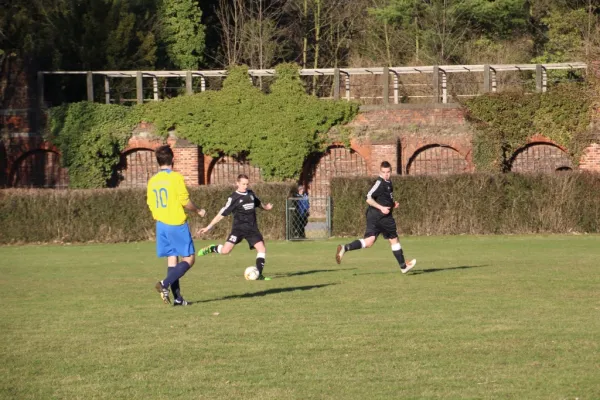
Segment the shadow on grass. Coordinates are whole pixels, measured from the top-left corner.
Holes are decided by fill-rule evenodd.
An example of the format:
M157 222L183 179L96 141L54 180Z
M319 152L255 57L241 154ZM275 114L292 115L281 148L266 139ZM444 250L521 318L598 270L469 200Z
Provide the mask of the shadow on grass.
M487 265L474 265L472 266L460 266L445 268L416 269L411 270L407 275L416 275L428 273L441 272L454 270L458 270L475 268L479 268L489 266ZM353 274L355 275L361 275L384 274L397 274L402 272L398 269L400 268L390 271L380 272L358 273Z
M228 300L259 297L269 295L283 293L287 292L302 291L317 289L326 287L328 286L337 285L337 283L328 283L326 284L313 285L305 286L301 286L281 288L276 288L250 293L245 293L243 294L226 296L214 299L194 301L189 302L190 305L193 304L205 303L224 300Z
M329 269L311 270L294 272L283 274L273 274L272 277L275 278L290 277L295 276L299 276L312 274L324 272L335 272L347 270L354 270L357 268L346 268L344 269Z
M479 268L489 266L487 265L474 265L472 266L460 266L445 268L434 268L426 269L418 270L420 269L414 270L408 273L413 275L420 274L428 273L441 272L454 270L458 270L475 268Z

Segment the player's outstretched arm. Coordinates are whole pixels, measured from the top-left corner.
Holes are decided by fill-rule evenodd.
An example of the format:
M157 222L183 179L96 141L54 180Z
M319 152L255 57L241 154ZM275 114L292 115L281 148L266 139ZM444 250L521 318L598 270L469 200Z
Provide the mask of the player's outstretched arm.
M203 234L211 230L214 226L215 225L224 218L224 216L220 214L217 214L210 223L206 227L202 228L198 231L198 234Z
M261 205L261 208L267 211L271 210L273 207L274 206L270 203L266 203L268 204Z

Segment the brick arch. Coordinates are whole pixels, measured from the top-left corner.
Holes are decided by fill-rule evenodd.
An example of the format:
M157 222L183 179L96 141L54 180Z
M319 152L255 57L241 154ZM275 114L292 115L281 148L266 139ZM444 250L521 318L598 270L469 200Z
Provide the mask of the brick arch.
M443 175L463 173L469 171L469 165L465 157L457 150L450 146L436 143L421 147L411 156L408 162L406 170L408 175Z
M146 187L148 180L159 171L159 167L156 161L154 150L149 148L134 148L128 150L121 154L120 161L116 168L115 175L111 181L110 186L117 186L123 188Z
M368 175L368 167L365 159L354 149L335 145L330 147L323 153L317 153L310 156L306 160L301 179L302 182L309 187L309 194L313 197L318 197L329 196L330 192L330 182L332 177L351 176L364 176Z
M17 158L13 164L9 178L8 185L14 187L56 188L68 188L68 170L60 165L60 154L56 151L50 150L43 148L39 148L34 150L28 151Z
M522 172L526 173L537 172L544 172L548 173L557 171L572 170L573 166L572 161L568 154L560 147L552 143L544 142L533 142L517 150L513 155L509 161L510 169L513 172Z
M247 174L251 182L260 182L263 180L261 171L259 167L252 166L247 160L245 155L231 156L221 155L220 157L213 159L209 165L207 174L208 180L208 184L231 184L235 182L239 174Z

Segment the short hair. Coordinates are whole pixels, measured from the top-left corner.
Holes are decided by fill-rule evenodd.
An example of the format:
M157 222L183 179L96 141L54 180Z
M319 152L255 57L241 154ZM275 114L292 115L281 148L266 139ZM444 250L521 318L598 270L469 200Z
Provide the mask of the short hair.
M248 175L244 174L239 174L236 181L238 182L242 179L246 179L249 180L249 179Z
M157 161L160 167L161 166L169 166L173 164L174 155L172 150L169 145L163 145L156 149L155 153Z
M390 168L391 170L391 164L387 161L383 161L380 166L380 170L382 168Z

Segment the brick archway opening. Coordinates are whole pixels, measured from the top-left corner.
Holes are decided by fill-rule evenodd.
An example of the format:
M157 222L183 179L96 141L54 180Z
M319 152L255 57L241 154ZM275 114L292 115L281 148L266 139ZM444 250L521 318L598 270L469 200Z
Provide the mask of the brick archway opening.
M511 158L509 163L511 172L528 173L538 172L551 173L559 171L565 171L573 169L572 161L568 154L555 144L543 143L531 143L516 151Z
M67 168L63 168L60 163L60 154L50 150L39 149L27 152L17 159L13 165L8 184L13 187L22 188L67 188L69 183Z
M252 165L247 160L245 155L233 156L229 156L221 155L210 163L208 171L208 184L225 184L232 185L237 179L238 175L245 174L248 176L251 183L262 182L262 176L260 168Z
M332 177L353 176L364 176L368 175L366 160L355 151L341 146L331 146L323 153L315 153L307 158L303 171L301 182L309 187L308 192L311 197L322 197L329 196L330 192L330 182Z
M468 172L468 164L464 157L455 149L447 145L433 144L418 149L410 158L407 167L407 175L443 175L456 174Z
M109 186L113 187L128 188L133 188L146 187L147 183L151 177L160 170L155 157L155 153L152 149L144 148L136 148L127 151L121 155L120 161L115 170Z

